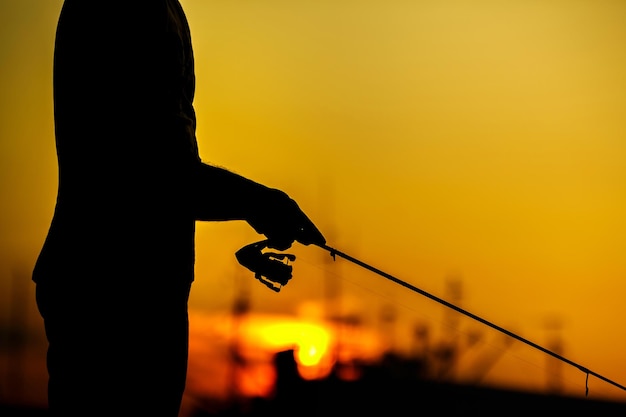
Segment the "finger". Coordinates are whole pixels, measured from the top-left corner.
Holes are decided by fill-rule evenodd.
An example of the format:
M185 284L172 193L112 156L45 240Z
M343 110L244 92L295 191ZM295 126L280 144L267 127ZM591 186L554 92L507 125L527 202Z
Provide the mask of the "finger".
M295 240L283 237L268 237L267 243L267 247L281 251L283 251L289 249L292 245L294 241Z
M296 239L299 243L306 245L314 244L319 245L324 245L326 242L326 240L318 228L307 218L307 220L299 229Z
M315 233L307 233L303 232L301 236L299 238L295 239L300 243L306 246L311 245L309 244L319 245L323 245L327 242L326 241L323 235L318 231Z

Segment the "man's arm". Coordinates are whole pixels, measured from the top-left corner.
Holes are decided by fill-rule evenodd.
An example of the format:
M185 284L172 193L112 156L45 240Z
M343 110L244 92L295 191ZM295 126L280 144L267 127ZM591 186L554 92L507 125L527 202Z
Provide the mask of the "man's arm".
M197 167L194 177L193 202L196 220L210 221L246 220L256 232L265 235L270 241L270 247L281 250L287 249L295 240L305 245L314 244L325 244L325 239L320 231L301 209L296 202L281 190L270 188L222 168L201 163Z

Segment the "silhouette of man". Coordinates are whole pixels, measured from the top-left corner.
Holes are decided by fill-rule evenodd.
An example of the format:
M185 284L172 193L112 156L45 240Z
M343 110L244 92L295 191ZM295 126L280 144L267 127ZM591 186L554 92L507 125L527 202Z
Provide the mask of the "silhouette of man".
M196 221L246 220L255 231L266 236L274 249L286 250L295 240L305 245L324 243L324 237L291 197L280 190L269 188L225 169L203 163L199 157L195 135L194 94L194 59L188 23L178 0L126 0L119 2L88 0L65 0L58 22L54 59L54 107L59 176L57 201L51 225L33 272L38 307L44 321L48 345L48 401L51 414L66 416L178 416L185 384L188 342L187 304L194 271L194 227Z

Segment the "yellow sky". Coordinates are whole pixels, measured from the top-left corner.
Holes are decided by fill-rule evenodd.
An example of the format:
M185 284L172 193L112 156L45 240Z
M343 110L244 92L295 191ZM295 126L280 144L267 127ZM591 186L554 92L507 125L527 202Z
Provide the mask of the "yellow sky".
M327 235L329 244L425 290L445 298L449 277L463 279L462 307L541 344L549 342L548 320L559 319L566 357L618 382L626 383L626 339L620 326L626 311L626 121L626 49L626 3L615 1L371 1L264 1L248 2L183 0L192 31L196 53L198 136L201 157L291 194ZM54 32L61 1L0 0L0 108L0 266L3 280L16 267L30 268L48 228L56 193L56 160L53 138L51 72ZM425 320L440 329L445 321L444 308L342 261L328 263L328 254L317 248L296 247L295 278L277 295L258 284L234 261L234 250L260 238L243 223L198 225L197 274L191 307L214 310L228 306L234 292L245 285L252 292L254 309L287 311L308 298L321 299L326 279L337 279L344 295L361 303L354 308L369 316L388 301L408 320ZM545 357L517 350L504 356L513 379L543 372ZM459 328L480 328L479 324L463 319ZM574 373L572 385L584 384L584 376ZM613 391L596 381L592 389Z

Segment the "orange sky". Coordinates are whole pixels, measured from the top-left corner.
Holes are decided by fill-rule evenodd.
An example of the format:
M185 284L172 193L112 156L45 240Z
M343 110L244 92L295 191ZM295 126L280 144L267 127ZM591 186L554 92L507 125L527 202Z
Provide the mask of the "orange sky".
M462 307L543 345L550 341L549 321L559 321L566 357L618 382L626 384L626 339L620 325L626 312L626 132L626 77L626 3L614 1L450 1L277 1L240 2L184 0L196 52L198 137L202 159L290 193L320 226L330 245L445 299L450 276L463 281ZM0 199L0 288L7 288L13 268L30 269L50 222L56 193L56 161L52 123L51 72L54 32L61 0L0 0ZM247 287L255 310L290 313L302 302L323 299L326 281L336 280L348 305L375 324L377 311L388 303L395 306L403 322L423 321L440 330L447 324L445 308L341 260L331 263L322 249L295 246L294 279L278 295L268 290L235 262L234 251L260 238L244 223L198 225L196 279L191 301L192 308L210 311L228 308L235 292ZM546 356L521 348L503 353L492 377L536 384L544 382ZM499 347L498 335L462 317L452 333L479 328ZM604 392L626 400L626 394L592 379L591 394ZM584 393L584 376L576 370L566 375L568 387Z

